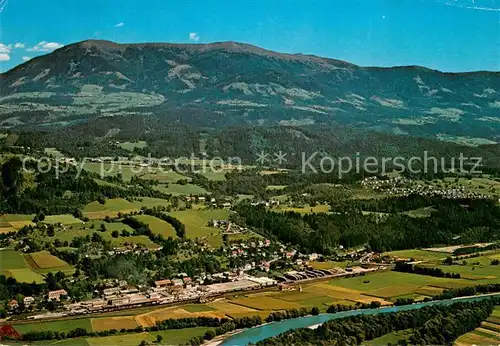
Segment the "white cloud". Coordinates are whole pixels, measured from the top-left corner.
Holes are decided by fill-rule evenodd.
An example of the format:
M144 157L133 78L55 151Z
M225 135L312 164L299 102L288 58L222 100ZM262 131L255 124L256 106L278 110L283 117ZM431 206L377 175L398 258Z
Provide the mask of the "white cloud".
M4 53L0 53L0 62L5 61L9 61L10 59L10 58L9 54Z
M199 37L198 33L194 32L190 32L192 33L189 33L189 40L194 41L199 41L200 37Z
M63 47L63 44L57 43L58 42L53 42L41 41L33 47L31 48L26 49L26 51L45 52L53 51L54 50Z
M11 45L6 45L2 43L0 43L0 53L7 53L7 54L11 52Z
M23 43L17 42L19 43L15 43L14 46L14 48L18 49L23 48L25 48L25 44Z
M31 59L31 57L25 56L23 56L22 59L23 61L27 61Z
M120 22L116 24L115 23L114 27L119 28L124 26L126 24L124 22Z

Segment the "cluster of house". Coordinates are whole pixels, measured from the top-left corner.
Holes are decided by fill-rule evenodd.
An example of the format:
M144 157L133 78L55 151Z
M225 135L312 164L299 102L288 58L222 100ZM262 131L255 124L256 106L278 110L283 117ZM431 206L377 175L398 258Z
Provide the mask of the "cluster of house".
M431 185L416 184L412 185L410 180L402 177L397 177L384 180L379 179L376 177L367 177L361 183L361 185L368 188L379 191L383 191L391 195L406 196L414 194L432 197L441 197L449 199L481 199L490 198L486 195L468 190L463 186L459 186L451 188L443 188Z
M50 291L49 291L47 295L47 300L50 301L60 301L62 296L67 297L68 295L67 291L63 289L58 290ZM35 303L35 298L31 296L28 296L23 298L23 304L25 307L29 307ZM7 304L7 308L10 310L14 310L18 308L19 308L19 302L16 300L12 300Z
M213 207L219 207L229 209L233 206L232 205L227 199L217 200L213 197L209 199L207 197L203 196L184 196L183 198L187 201L202 203L209 204Z
M254 206L262 205L266 207L274 206L278 206L280 205L280 201L278 200L270 200L264 201L266 200L260 200L262 201L252 202L251 205Z

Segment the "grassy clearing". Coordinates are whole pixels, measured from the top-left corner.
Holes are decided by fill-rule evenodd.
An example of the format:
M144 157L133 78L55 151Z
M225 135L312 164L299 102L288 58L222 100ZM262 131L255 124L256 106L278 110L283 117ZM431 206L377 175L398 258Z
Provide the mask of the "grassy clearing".
M414 218L422 218L429 217L434 210L435 212L435 209L431 207L424 207L426 208L421 208L404 212L402 213L404 214Z
M410 284L402 284L398 285L380 288L375 290L366 292L366 294L382 298L386 298L388 299L394 297L412 294L421 287L420 285Z
M315 269L322 269L324 270L336 268L344 268L349 265L350 262L346 261L342 262L330 261L321 262L315 261L311 261L313 262L309 262L309 266L310 266Z
M187 311L190 312L200 312L214 311L218 310L208 305L202 304L191 304L189 305L184 305L182 308Z
M196 327L194 328L190 328L174 330L168 330L162 331L137 333L104 337L100 337L86 338L85 340L88 345L93 346L113 346L117 345L124 346L138 346L143 340L150 344L161 345L182 345L187 343L192 338L196 336L203 336L207 330L210 330L214 328L200 327ZM156 342L157 335L161 335L164 340L160 343Z
M171 205L171 203L165 199L148 197L141 197L137 199L136 199L132 202L135 207L141 208L146 207L144 208L163 207L167 207Z
M59 223L64 224L69 224L82 223L82 220L76 218L72 215L68 214L61 214L59 215L50 215L46 216L44 221L42 222L49 224L55 224Z
M21 324L12 326L21 334L29 332L49 331L68 332L77 328L82 328L90 332L92 331L92 327L89 319L85 318L81 319L77 319L71 320L71 324L66 320L55 321L47 322L42 322L26 324Z
M500 268L489 264L483 265L472 265L471 263L477 262L473 259L468 260L468 265L441 265L437 266L445 272L459 273L462 278L476 281L479 280L483 281L492 280L498 279L500 275Z
M245 313L258 311L258 310L235 304L233 304L230 302L226 300L221 300L219 301L207 304L209 306L217 310L230 315L236 313Z
M207 226L208 221L212 219L221 220L226 220L229 216L229 211L225 209L216 209L212 210L207 209L203 210L195 210L175 211L170 214L180 220L186 227L186 236L191 239L204 237L210 235L220 235L220 231L215 228Z
M5 249L0 251L0 262L2 270L19 269L23 269L27 268L26 262L24 260L22 253L19 252L12 249Z
M115 199L110 199L106 200L104 204L100 204L100 203L96 201L92 202L85 206L83 210L83 214L87 217L91 219L102 219L106 217L106 216L115 217L117 216L118 212L124 213L128 213L140 210L139 206L124 199L119 198Z
M423 250L401 250L399 251L395 251L384 253L386 255L397 258L408 259L412 258L419 261L423 261L436 262L444 259L450 255L448 253L431 251Z
M149 225L150 228L153 233L161 235L168 238L168 237L177 238L176 232L175 231L171 224L165 221L150 215L136 215L135 218Z
M196 336L203 336L208 330L212 330L215 328L201 327L196 327L194 328L189 328L177 330L168 330L164 331L150 332L151 335L156 339L156 335L162 335L163 339L162 345L179 345L188 344L189 340Z
M163 185L155 186L155 189L159 191L164 193L169 194L176 196L185 195L204 195L210 193L202 187L192 184L184 184L184 185L172 183L167 186Z
M270 185L265 188L268 190L273 191L282 190L286 188L288 186L286 185Z
M44 283L44 278L39 274L28 268L24 268L22 269L15 269L5 270L0 272L1 273L7 277L12 277L17 280L15 281L21 282L30 283L34 282L38 284Z
M72 225L64 230L56 232L56 233L52 239L58 239L62 242L68 241L70 243L76 237L92 236L93 233L97 233L104 238L103 239L111 242L114 246L121 247L130 244L142 245L147 248L153 249L159 247L146 236L141 235L139 236L131 236L123 237L121 234L122 230L126 230L129 234L133 234L134 230L127 225L120 222L107 223L99 220L93 220L83 224ZM32 234L34 238L44 239L46 236L42 233L36 232ZM119 232L118 238L114 238L112 234L115 230ZM106 232L101 231L101 225L104 225Z
M85 338L86 342L91 346L113 346L117 345L124 346L135 346L139 345L143 340L149 343L153 343L155 340L152 335L146 332L141 333L129 334L101 337Z
M60 158L65 156L56 148L45 148L44 151L45 154L51 156L55 158Z
M200 173L204 176L209 180L214 181L225 181L226 179L225 174L227 173L225 172L203 172L205 173Z
M118 146L123 149L126 150L130 151L134 151L135 148L142 149L147 147L147 142L145 141L138 141L136 142L124 142L119 144Z

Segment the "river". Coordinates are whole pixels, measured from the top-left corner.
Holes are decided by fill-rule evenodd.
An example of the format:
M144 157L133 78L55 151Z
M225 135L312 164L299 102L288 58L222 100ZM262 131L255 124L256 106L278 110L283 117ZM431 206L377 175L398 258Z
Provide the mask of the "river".
M270 323L256 327L244 330L231 336L222 342L219 346L242 346L257 342L283 333L293 329L303 328L320 324L330 320L348 317L362 314L369 315L418 309L426 306L437 305L448 305L457 302L468 302L491 298L493 296L500 296L500 293L470 297L463 297L446 300L435 301L398 306L385 307L373 309L363 309L346 311L328 314L322 314L315 316L309 316Z

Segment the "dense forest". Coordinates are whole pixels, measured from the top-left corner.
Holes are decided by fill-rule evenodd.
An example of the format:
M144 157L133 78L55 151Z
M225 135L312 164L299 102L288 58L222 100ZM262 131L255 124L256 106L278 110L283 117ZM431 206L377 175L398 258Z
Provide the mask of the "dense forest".
M375 216L364 215L359 208L346 208L331 214L322 213L301 215L295 212L276 212L268 210L261 206L253 206L249 204L241 204L237 206L236 210L243 221L249 226L266 236L275 238L285 243L297 245L304 251L328 254L333 252L338 246L351 247L367 244L374 250L381 252L392 250L426 247L436 244L457 244L477 242L489 242L500 239L500 208L491 200L470 200L467 205L460 204L463 201L453 201L439 200L438 203L432 204L435 210L428 218L413 218L404 214L389 214L383 220ZM384 201L388 206L397 205L405 205L399 202L395 205L391 199L384 199L372 204L380 206L378 210L385 210ZM369 202L359 202L364 205ZM408 204L413 206L413 201Z

